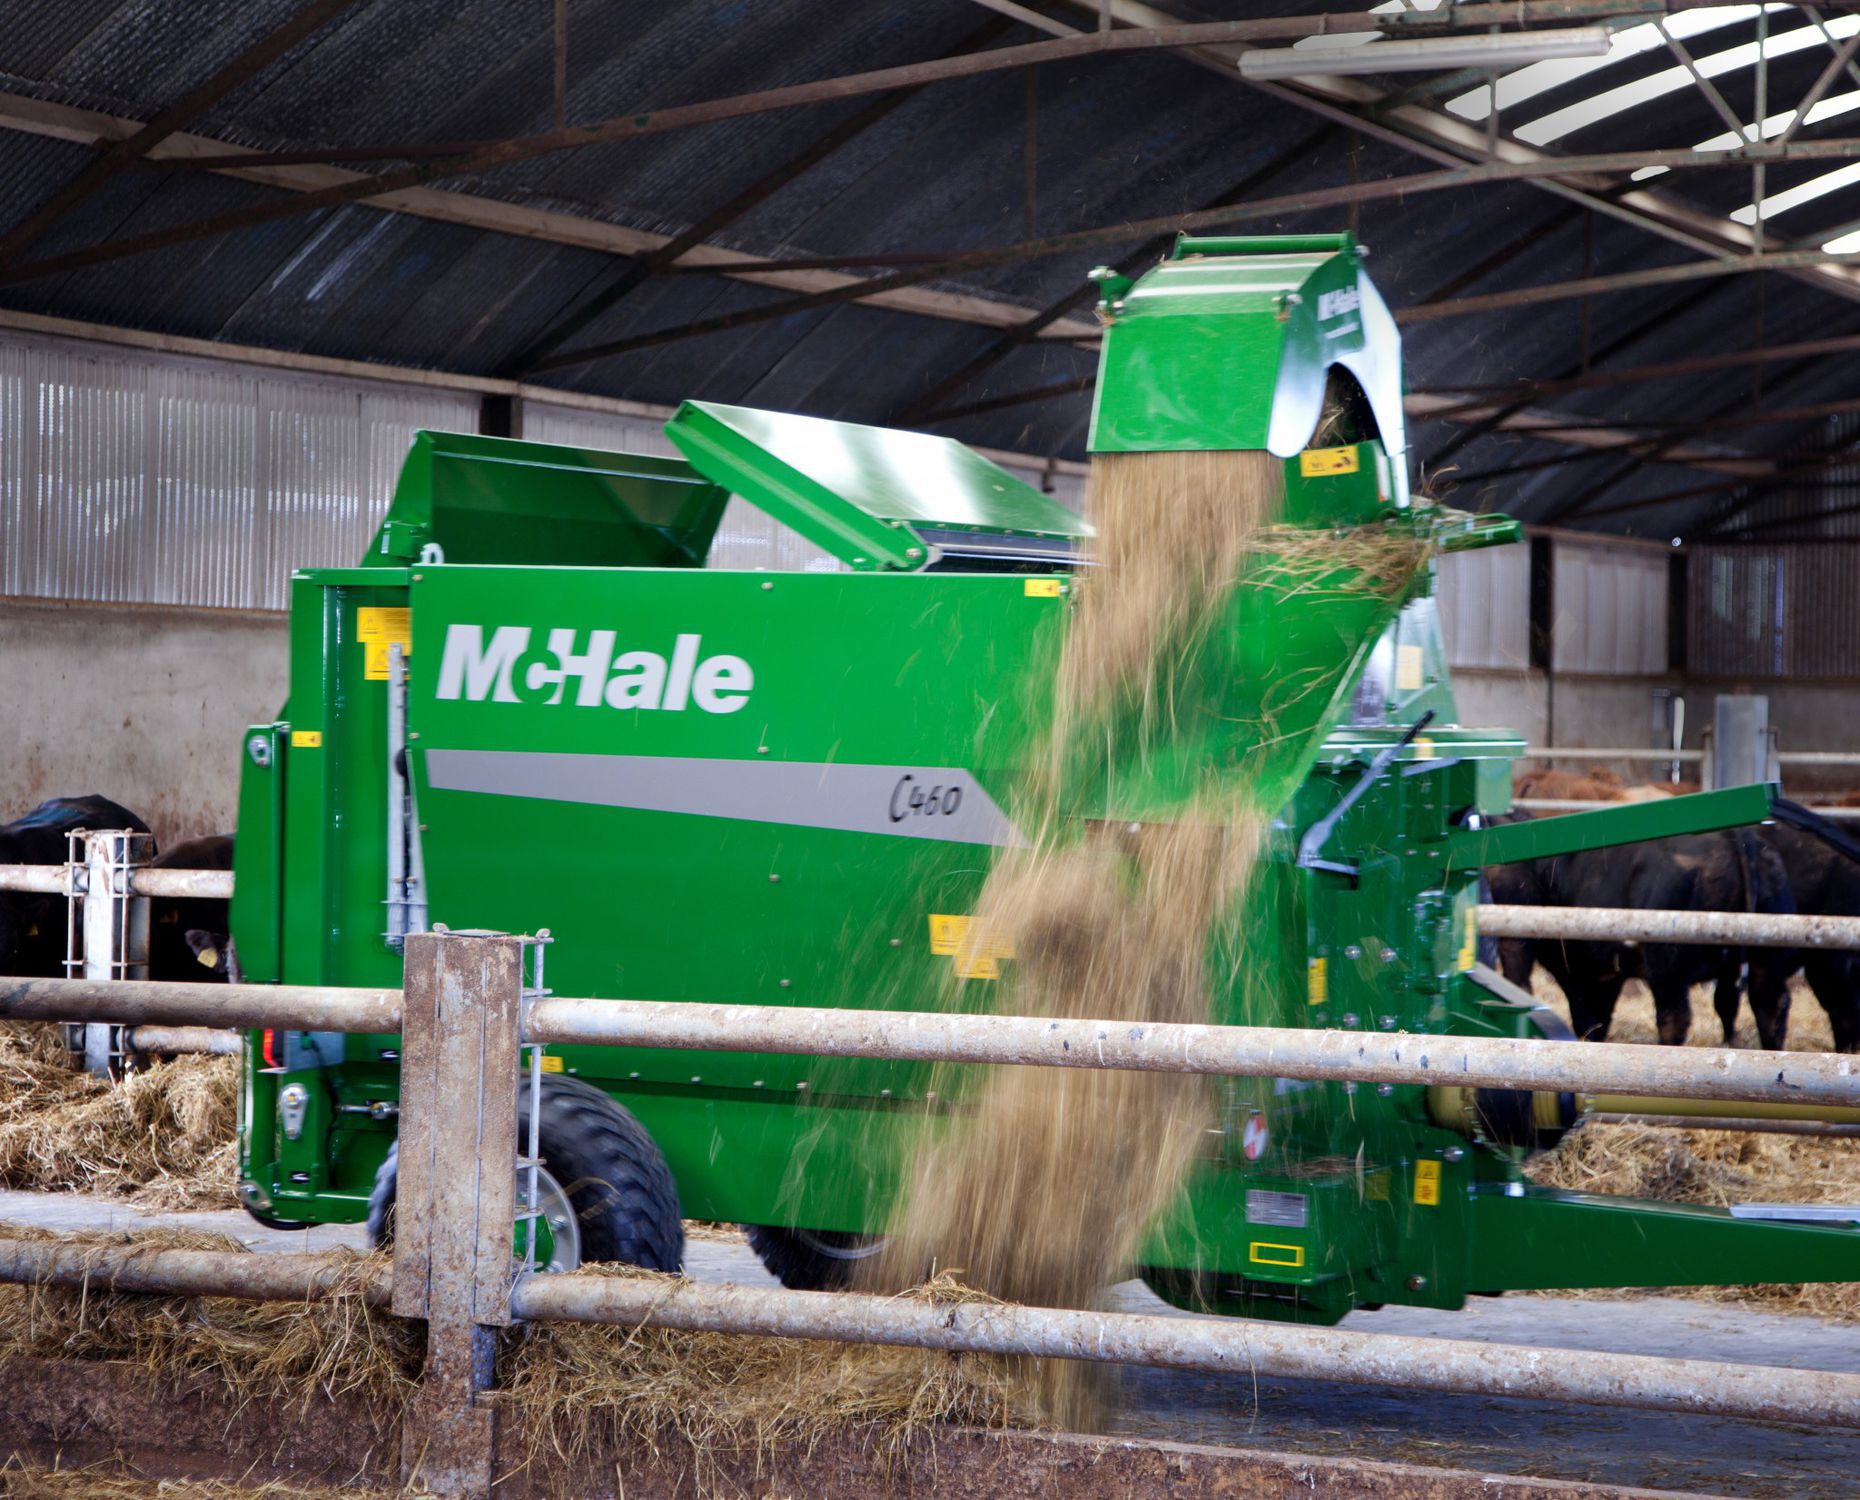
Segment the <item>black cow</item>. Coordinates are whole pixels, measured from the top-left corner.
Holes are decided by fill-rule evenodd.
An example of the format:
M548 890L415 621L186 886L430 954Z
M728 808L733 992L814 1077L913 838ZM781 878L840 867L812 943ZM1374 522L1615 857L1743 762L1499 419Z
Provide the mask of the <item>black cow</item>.
M0 863L64 864L69 856L68 833L81 829L150 831L143 819L111 800L96 795L48 800L18 820L0 826ZM63 962L66 955L66 902L63 896L0 891L0 972L27 977L58 977L64 973Z
M1542 962L1565 992L1575 1032L1584 1039L1605 1038L1624 982L1641 977L1652 990L1661 1042L1682 1045L1690 1029L1689 989L1695 983L1712 982L1727 1044L1733 1040L1740 993L1740 972L1748 961L1749 992L1762 1046L1779 1049L1785 1042L1789 1004L1787 979L1800 964L1795 950L1700 945L1567 942L1546 939L1501 941L1500 962L1507 979L1528 989L1533 962ZM1488 869L1494 901L1509 904L1715 911L1795 912L1796 905L1780 854L1753 830L1737 830L1643 842Z
M1763 828L1762 837L1778 852L1787 873L1797 910L1811 915L1860 916L1860 862L1831 847L1825 840L1790 826L1778 824ZM1846 950L1802 949L1804 979L1828 1015L1837 1051L1860 1052L1860 953Z
M230 973L229 902L223 898L152 898L150 914L149 977L158 980L226 981ZM153 861L153 867L193 870L231 870L234 841L229 833L192 838L172 846Z

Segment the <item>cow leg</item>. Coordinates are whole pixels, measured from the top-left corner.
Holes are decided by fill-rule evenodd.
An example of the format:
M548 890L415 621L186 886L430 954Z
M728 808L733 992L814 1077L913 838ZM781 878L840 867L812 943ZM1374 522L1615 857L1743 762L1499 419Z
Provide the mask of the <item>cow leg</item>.
M1689 987L1682 977L1662 976L1648 981L1653 996L1660 1042L1665 1045L1684 1045L1689 1034L1691 1022Z
M1566 991L1571 1013L1572 1028L1579 1040L1605 1040L1625 979L1620 974L1610 974L1588 981L1574 981Z
M1840 954L1823 952L1811 955L1804 963L1804 979L1828 1016L1836 1050L1845 1053L1860 1051L1860 961Z
M1535 941L1530 939L1498 939L1497 943L1499 968L1505 979L1523 989L1530 991L1536 962Z
M1742 996L1742 988L1737 972L1720 973L1714 991L1714 1007L1721 1023L1724 1044L1731 1047L1734 1043ZM1753 993L1753 1010L1755 1002Z
M1766 1050L1781 1050L1785 1047L1791 1003L1787 979L1796 967L1796 956L1786 950L1766 950L1762 959L1753 958L1749 965L1749 995L1756 1022L1760 1046Z

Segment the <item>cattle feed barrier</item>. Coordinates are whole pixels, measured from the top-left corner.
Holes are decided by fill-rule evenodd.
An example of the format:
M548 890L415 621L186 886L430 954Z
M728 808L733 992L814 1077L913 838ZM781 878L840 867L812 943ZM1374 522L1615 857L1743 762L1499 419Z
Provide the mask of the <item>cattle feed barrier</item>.
M1860 1056L1732 1049L1672 1049L1613 1043L1568 1043L1483 1037L1201 1024L1117 1022L1003 1015L550 997L529 1001L518 1035L522 1045L599 1045L988 1064L1120 1069L1209 1075L1639 1094L1755 1103L1860 1107ZM179 1024L190 1018L218 1027L391 1033L404 1030L403 991L388 989L0 978L0 1020L62 1020L100 1013L114 1023Z
M113 881L113 894L149 897L213 899L231 899L235 881L232 871L137 868L129 870L127 882ZM84 864L56 865L0 864L0 892L85 896L89 892L88 870Z
M1548 798L1525 798L1514 799L1513 808L1530 812L1549 811L1559 812L1592 811L1599 807L1620 806L1619 802L1599 801L1592 799ZM1820 817L1832 820L1860 820L1860 806L1809 806L1805 810Z
M1479 933L1490 937L1685 944L1719 944L1761 947L1860 950L1860 918L1791 914L1592 907L1485 904L1475 908Z
M508 1224L515 1214L517 1084L524 1045L534 1074L544 1043L593 1043L1467 1085L1533 1086L1860 1108L1860 1060L1852 1057L1288 1029L1058 1021L1024 1017L556 998L524 983L524 956L537 940L440 930L408 936L405 989L0 978L0 1020L67 1020L103 1006L123 1025L183 1023L402 1033L400 1224L389 1275L372 1275L363 1295L428 1323L428 1370L404 1442L437 1493L487 1496L491 1482L491 1411L483 1404L482 1332L516 1320L565 1319L1096 1360L1621 1405L1860 1428L1860 1376L1262 1324L1041 1308L930 1304L853 1295L538 1275L514 1263ZM297 1299L353 1284L353 1270L314 1258L0 1240L0 1280L98 1281L117 1290Z

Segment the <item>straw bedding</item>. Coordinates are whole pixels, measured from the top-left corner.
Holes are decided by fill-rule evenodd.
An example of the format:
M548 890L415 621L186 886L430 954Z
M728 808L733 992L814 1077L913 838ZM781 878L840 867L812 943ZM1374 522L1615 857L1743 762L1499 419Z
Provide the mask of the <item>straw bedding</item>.
M688 1460L701 1493L717 1488L720 1464L748 1455L761 1459L781 1450L809 1452L828 1433L867 1436L881 1470L918 1452L944 1424L993 1429L1031 1425L1035 1414L1007 1362L995 1356L781 1338L550 1322L510 1330L498 1354L498 1402L524 1412L533 1461L553 1457L572 1462L628 1443ZM904 1295L940 1303L990 1300L944 1277ZM636 1277L675 1283L677 1278L629 1267L584 1267L575 1275Z
M322 1397L361 1396L386 1430L413 1389L424 1353L424 1324L399 1321L365 1303L361 1294L369 1274L384 1261L340 1249L327 1253L350 1272L338 1295L300 1303L111 1292L102 1277L84 1288L0 1283L0 1357L128 1361L177 1386L197 1375L211 1375L239 1398L308 1405ZM0 1236L89 1246L246 1252L244 1244L224 1235L174 1228L56 1235L34 1226L4 1224Z
M16 1463L0 1463L0 1500L388 1500L388 1492L355 1488L310 1488L279 1482L248 1484L226 1479L201 1480L145 1477L118 1465L102 1464L71 1468L46 1468Z
M1034 1415L1005 1362L990 1356L657 1329L551 1323L513 1327L499 1340L495 1401L524 1415L533 1460L579 1460L631 1442L688 1463L702 1493L716 1492L723 1462L812 1446L828 1433L866 1435L881 1467L919 1450L943 1424L990 1428L1030 1425ZM86 1288L0 1284L0 1362L17 1357L126 1361L145 1368L169 1389L209 1374L238 1399L284 1403L287 1411L339 1396L360 1399L376 1439L390 1437L415 1391L424 1355L424 1325L367 1305L361 1294L367 1277L385 1263L380 1257L328 1251L352 1273L337 1296L301 1303L263 1303L216 1297L166 1297L110 1292L101 1280ZM55 1236L33 1227L0 1225L0 1236L86 1245L243 1251L243 1245L223 1236L171 1229ZM945 1278L907 1294L940 1303L987 1300ZM81 1495L66 1476L32 1476L22 1495ZM629 1267L599 1265L572 1274L678 1280Z
M1749 1201L1860 1204L1860 1140L1669 1128L1626 1123L1592 1123L1572 1133L1553 1151L1534 1158L1529 1173L1539 1183L1573 1190L1667 1201L1720 1205ZM1710 1301L1802 1312L1860 1322L1860 1282L1687 1288L1675 1293ZM1637 981L1625 988L1608 1040L1656 1044L1657 1034L1650 993ZM1825 1015L1800 980L1794 980L1790 1050L1831 1051L1832 1037ZM1695 1018L1689 1045L1718 1046L1720 1035L1709 986L1697 986L1691 995ZM1553 981L1539 969L1534 981L1538 995L1567 1016L1567 1006ZM1746 1008L1736 1042L1739 1047L1755 1048L1754 1026ZM1647 1293L1602 1291L1581 1296L1633 1296Z
M0 1186L16 1189L87 1191L132 1196L143 1206L161 1210L234 1209L237 1160L235 1125L238 1065L234 1057L180 1057L137 1072L115 1087L69 1066L56 1025L0 1026Z
M1102 454L1094 457L1088 507L1096 532L1096 566L1078 582L1076 608L1060 657L1052 729L1015 801L1017 826L1029 831L1029 848L1001 851L991 869L969 930L975 954L957 957L958 974L991 951L1009 954L993 1006L1011 1014L1136 1021L1205 1022L1212 994L1247 973L1240 919L1270 808L1255 805L1250 763L1205 765L1139 825L1088 822L1107 785L1136 776L1223 711L1221 678L1203 660L1236 585L1399 593L1425 559L1425 549L1392 526L1310 534L1274 524L1284 499L1282 462L1261 451ZM942 1268L1008 1301L1087 1308L1130 1269L1146 1230L1175 1198L1214 1114L1206 1079L1115 1070L995 1068L985 1075L963 1117L923 1141L907 1166L886 1252L867 1264L867 1285L895 1289ZM1068 1427L1088 1423L1104 1392L1102 1367L1053 1361L1022 1371L1043 1418ZM939 1069L939 1094L959 1090L956 1075ZM1270 723L1247 726L1258 744L1272 740ZM965 1003L956 982L942 1004Z

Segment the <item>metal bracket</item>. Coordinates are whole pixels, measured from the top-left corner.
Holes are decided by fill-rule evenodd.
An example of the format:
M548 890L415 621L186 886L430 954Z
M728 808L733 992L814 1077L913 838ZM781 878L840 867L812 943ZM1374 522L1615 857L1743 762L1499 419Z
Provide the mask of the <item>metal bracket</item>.
M1385 747L1372 758L1363 773L1328 814L1310 826L1300 841L1297 866L1343 875L1355 885L1359 877L1359 866L1352 862L1330 860L1322 857L1322 850L1336 826L1394 760L1436 717L1435 711L1429 710L1410 726L1398 740Z

